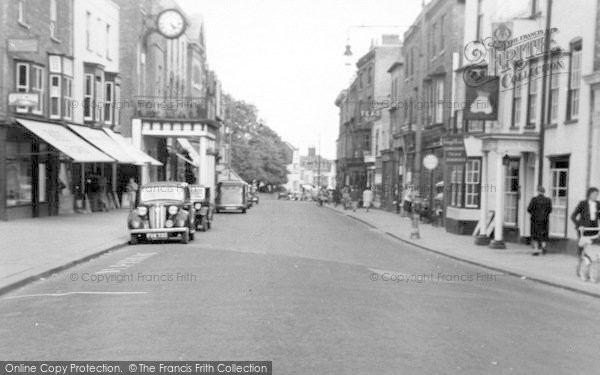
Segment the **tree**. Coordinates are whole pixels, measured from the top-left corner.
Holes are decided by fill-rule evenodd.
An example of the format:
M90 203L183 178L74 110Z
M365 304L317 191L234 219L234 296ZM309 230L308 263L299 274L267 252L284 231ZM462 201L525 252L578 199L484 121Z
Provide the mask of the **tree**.
M246 181L258 180L266 184L281 185L287 183L287 166L288 162L287 147L278 134L258 119L257 108L253 105L234 98L230 95L223 94L223 104L225 111L225 123L229 127L231 134L226 136L225 142L231 141L232 154L231 167Z

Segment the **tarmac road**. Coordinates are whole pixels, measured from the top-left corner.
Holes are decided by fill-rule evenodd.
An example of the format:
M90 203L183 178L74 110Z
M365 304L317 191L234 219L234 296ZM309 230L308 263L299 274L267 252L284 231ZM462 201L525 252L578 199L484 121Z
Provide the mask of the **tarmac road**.
M244 214L216 214L212 231L196 234L196 240L187 245L176 243L142 244L121 249L0 297L0 360L272 360L275 374L567 374L598 373L600 326L600 300L501 274L440 256L403 244L376 230L314 203L274 200L262 195L260 204Z

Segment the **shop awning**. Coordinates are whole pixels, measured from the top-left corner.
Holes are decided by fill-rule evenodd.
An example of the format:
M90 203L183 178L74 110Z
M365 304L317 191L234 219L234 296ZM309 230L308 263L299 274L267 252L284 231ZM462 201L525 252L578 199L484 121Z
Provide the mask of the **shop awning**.
M17 119L16 121L30 131L76 162L115 162L115 160L90 144L62 125L22 119Z
M201 159L199 154L198 153L191 144L188 139L184 138L177 138L177 140L182 147L188 152L190 158L193 162L193 164L199 167L201 166Z
M156 166L161 166L164 164L159 161L153 158L147 154L140 150L135 147L122 136L118 134L107 128L103 129L110 138L114 141L119 144L123 151L127 153L136 160L135 165L143 165L148 164Z
M101 129L95 129L83 126L69 124L69 127L87 141L91 143L96 147L113 158L119 163L124 164L135 164L136 160L127 153Z

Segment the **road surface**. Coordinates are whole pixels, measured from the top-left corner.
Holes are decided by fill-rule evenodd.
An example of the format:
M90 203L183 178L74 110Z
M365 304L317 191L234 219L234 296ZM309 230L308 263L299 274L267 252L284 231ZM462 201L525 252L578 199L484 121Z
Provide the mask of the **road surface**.
M338 213L306 202L280 201L263 197L247 214L217 214L212 231L199 234L191 244L159 243L129 246L34 283L0 297L0 360L272 360L275 374L555 374L599 373L600 300L486 270L414 248Z

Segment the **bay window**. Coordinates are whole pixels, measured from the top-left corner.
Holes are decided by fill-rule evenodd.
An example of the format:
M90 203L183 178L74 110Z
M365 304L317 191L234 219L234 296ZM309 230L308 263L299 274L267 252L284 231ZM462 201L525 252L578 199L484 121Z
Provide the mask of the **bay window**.
M32 109L32 113L35 114L42 115L44 107L44 68L34 65L32 67L32 85L31 90L39 95L39 100L37 105Z
M469 158L465 164L450 166L450 194L449 205L454 207L463 208L479 208L480 204L481 188L481 159L477 158Z
M105 84L105 91L104 114L104 120L106 124L112 125L113 119L113 106L114 82L107 81Z
M84 100L83 104L84 120L89 121L93 120L92 106L93 94L93 90L94 80L92 74L85 74L84 83Z
M50 92L49 94L50 100L49 104L50 108L50 118L55 119L60 118L61 114L61 76L53 73L50 77Z

